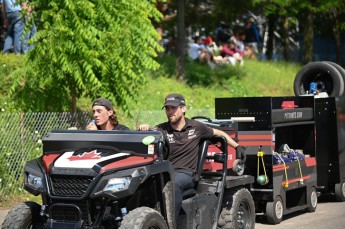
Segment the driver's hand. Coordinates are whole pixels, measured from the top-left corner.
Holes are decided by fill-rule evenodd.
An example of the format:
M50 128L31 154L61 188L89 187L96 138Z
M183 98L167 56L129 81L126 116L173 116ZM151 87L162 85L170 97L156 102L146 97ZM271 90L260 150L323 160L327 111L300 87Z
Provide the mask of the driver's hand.
M149 124L140 124L138 128L139 131L149 131L150 127Z
M86 126L86 130L98 130L96 125L91 123Z

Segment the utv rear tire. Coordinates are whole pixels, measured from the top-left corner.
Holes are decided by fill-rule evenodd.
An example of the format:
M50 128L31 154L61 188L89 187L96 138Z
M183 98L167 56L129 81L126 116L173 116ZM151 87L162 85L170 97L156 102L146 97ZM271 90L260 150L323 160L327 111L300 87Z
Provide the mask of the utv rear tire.
M307 209L308 212L315 212L315 211L317 207L318 202L318 198L317 193L315 187L311 187L308 195L308 201L307 199L309 206Z
M306 95L311 82L318 82L319 85L324 85L318 90L321 92L327 92L328 96L332 97L337 96L341 96L344 92L344 81L342 76L338 70L333 66L329 63L317 61L318 62L312 62L307 64L303 66L297 74L294 81L294 92L296 96Z
M38 204L34 202L25 202L17 205L9 211L2 225L2 229L39 229L43 228L43 225L42 220L39 214L41 206Z
M280 196L277 196L273 202L268 202L266 205L266 214L268 222L272 224L278 224L282 221L284 213L284 207L283 202Z
M343 180L343 182L336 184L335 185L335 194L336 200L340 202L344 202L345 200L345 183Z
M152 229L150 228L159 229L168 229L168 227L164 219L161 214L157 211L153 209L146 207L139 207L129 212L124 218L119 229Z
M255 226L255 207L253 199L251 193L246 189L241 189L237 191L231 196L227 195L224 199L224 201L229 202L228 198L231 199L232 197L232 202L227 206L223 208L218 220L218 229L253 229Z

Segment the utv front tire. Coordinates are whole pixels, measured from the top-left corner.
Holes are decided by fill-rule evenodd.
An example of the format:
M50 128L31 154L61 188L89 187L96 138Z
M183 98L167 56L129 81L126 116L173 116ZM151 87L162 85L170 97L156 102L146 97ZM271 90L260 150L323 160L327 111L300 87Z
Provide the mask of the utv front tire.
M139 207L129 212L124 218L119 229L152 229L150 228L159 229L168 229L168 227L164 219L161 214L157 211L153 209L146 207Z
M25 202L17 205L9 211L2 225L2 229L38 229L43 228L43 225L42 220L39 214L41 206L38 204L34 202Z
M231 204L223 208L218 220L218 227L216 228L223 229L253 229L255 226L255 207L253 199L250 193L247 189L241 189L237 191L231 196L227 195L224 201L229 202L227 200L232 198Z

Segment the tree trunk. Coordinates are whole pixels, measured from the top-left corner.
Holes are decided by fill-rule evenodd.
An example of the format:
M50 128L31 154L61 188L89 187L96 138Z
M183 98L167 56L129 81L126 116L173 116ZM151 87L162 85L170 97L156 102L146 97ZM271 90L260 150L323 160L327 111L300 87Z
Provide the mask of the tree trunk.
M272 60L273 54L273 50L274 36L274 32L275 26L276 16L272 14L271 13L268 17L268 32L267 49L266 54L267 60Z
M330 24L332 24L332 30L335 43L335 49L336 59L336 63L341 64L341 49L340 32L338 27L339 25L339 21L338 12L334 9L330 11L330 13L331 21L334 22Z
M312 13L308 10L306 10L305 14L304 23L304 28L303 32L304 36L304 42L303 51L302 64L306 64L312 61L313 60L312 55L313 57L313 39L314 35L313 26L314 18Z
M184 13L185 9L185 1L183 0L177 0L177 36L176 55L177 53L176 69L177 75L179 80L184 80L185 74L185 17Z
M287 16L283 16L283 24L281 34L282 37L283 51L284 60L287 62L291 61L290 60L289 51L289 33L288 35L289 27L289 23L288 18Z

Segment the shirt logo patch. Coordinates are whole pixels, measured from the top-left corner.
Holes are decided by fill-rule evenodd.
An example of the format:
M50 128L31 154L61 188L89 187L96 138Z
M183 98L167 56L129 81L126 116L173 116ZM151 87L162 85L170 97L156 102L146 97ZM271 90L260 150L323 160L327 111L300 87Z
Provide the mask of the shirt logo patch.
M193 130L189 130L188 135L188 139L191 139L196 137L195 130L196 129L191 129Z
M167 136L169 143L175 143L175 141L173 137L173 134L167 134Z

